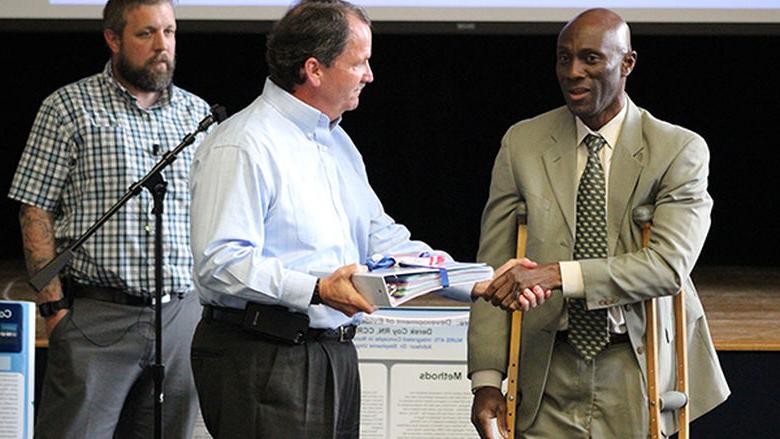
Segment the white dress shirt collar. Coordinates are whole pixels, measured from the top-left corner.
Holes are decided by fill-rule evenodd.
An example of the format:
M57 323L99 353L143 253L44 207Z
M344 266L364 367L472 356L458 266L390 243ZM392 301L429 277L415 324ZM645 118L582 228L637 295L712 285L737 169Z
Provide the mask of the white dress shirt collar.
M585 137L589 134L599 135L605 139L609 148L614 149L615 146L618 140L627 114L628 104L628 99L626 99L625 104L618 114L598 130L596 131L591 130L579 117L575 117L577 130L577 143L578 147L583 141Z

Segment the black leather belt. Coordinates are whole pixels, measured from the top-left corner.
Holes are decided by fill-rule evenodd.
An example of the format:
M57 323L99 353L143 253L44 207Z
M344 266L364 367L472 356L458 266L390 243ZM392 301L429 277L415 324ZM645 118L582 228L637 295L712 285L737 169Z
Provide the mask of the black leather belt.
M134 306L151 306L154 302L153 297L148 297L131 295L117 288L92 286L79 284L71 282L67 285L68 294L75 298L87 298L100 301L110 302L123 305ZM180 295L176 294L171 297L180 298ZM163 296L163 302L166 302L166 296Z
M609 344L614 344L629 343L630 341L629 335L627 333L621 334L611 332L610 335ZM568 342L568 331L558 331L556 334L556 341L563 342Z
M306 332L305 339L309 341L324 341L329 340L341 342L347 342L352 340L356 333L356 325L343 325L336 328L326 329L328 328L309 328ZM204 305L202 317L206 320L210 320L242 327L244 320L244 310L214 306L212 305Z

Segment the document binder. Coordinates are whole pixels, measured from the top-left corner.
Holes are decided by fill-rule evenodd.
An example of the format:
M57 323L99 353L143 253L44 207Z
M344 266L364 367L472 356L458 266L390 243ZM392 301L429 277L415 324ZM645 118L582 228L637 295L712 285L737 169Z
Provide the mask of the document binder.
M366 272L353 274L352 281L358 290L370 303L382 307L396 307L417 297L451 286L456 286L491 279L493 274L492 268L486 264L478 263L467 263L449 262L436 267L402 267L397 266Z

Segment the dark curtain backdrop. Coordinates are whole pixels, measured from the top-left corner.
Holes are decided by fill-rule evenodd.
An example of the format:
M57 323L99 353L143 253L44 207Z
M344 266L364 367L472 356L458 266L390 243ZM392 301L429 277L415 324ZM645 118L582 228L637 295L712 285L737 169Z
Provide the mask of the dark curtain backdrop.
M375 34L372 63L376 81L364 90L359 110L345 114L343 124L363 154L371 182L391 216L408 226L415 237L450 251L457 259L473 260L477 249L481 211L486 200L491 168L501 137L510 124L563 104L554 76L554 35L423 35ZM776 77L780 35L634 35L634 47L639 54L637 67L629 79L628 92L634 101L660 118L695 130L708 140L712 155L710 185L715 204L712 229L699 264L780 266L780 257L776 251L780 220L771 213L777 203L775 184L778 163L777 104L780 93ZM109 55L100 34L92 30L81 32L3 31L5 65L0 71L3 87L2 167L0 171L0 219L2 227L0 260L22 258L17 216L18 205L5 196L39 104L55 88L101 70ZM267 69L263 58L265 38L262 34L180 32L178 36L178 63L176 83L213 103L222 103L232 113L249 104L260 92Z

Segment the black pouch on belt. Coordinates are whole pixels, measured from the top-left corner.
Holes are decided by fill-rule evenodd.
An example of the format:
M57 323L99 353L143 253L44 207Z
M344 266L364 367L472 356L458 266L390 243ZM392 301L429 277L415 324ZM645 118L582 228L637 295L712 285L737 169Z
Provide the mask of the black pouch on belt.
M279 341L291 344L303 344L306 338L306 334L309 326L309 319L308 315L301 313L293 312L284 307L278 306L261 305L261 304L250 302L246 305L242 327L244 330L255 333Z

